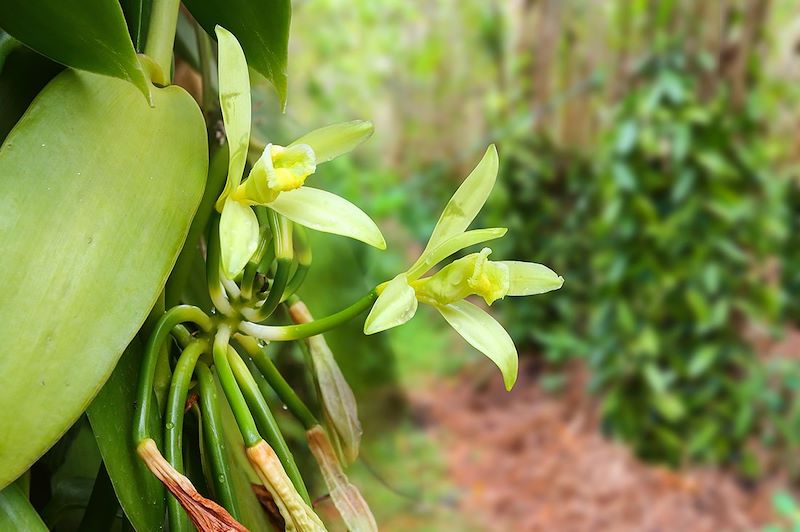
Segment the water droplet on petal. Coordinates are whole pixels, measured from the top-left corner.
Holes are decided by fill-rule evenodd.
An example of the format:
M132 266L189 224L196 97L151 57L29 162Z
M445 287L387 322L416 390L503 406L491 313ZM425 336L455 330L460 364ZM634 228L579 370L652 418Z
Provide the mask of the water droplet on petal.
M175 429L173 428L175 427L174 423L170 422L169 421L166 425L166 429L169 430Z

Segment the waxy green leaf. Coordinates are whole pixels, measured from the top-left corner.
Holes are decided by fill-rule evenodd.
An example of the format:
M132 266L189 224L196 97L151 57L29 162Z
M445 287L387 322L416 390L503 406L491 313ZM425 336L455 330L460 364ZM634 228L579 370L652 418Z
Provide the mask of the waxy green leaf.
M181 87L153 88L154 105L152 109L131 84L112 78L69 70L58 76L43 90L0 148L0 271L5 287L0 303L0 337L4 341L0 367L3 383L0 399L0 487L7 485L48 449L83 412L106 379L152 307L181 248L203 190L207 166L207 145L203 117L193 99Z
M449 324L471 345L480 351L494 362L501 371L506 389L510 390L516 381L518 370L518 358L515 346L509 335L501 325L482 309L465 300L460 300L445 306L436 307Z
M140 459L133 444L133 425L128 420L133 419L139 373L144 349L141 341L136 336L123 354L111 376L87 410L89 421L117 497L127 517L137 530L161 530L164 521L165 505L165 490L163 485L148 469ZM153 408L151 412L150 428L159 433L161 425L158 409ZM156 441L161 441L160 434L155 434Z
M236 36L242 47L247 58L248 65L272 82L283 105L285 106L287 87L287 63L289 30L291 15L291 0L265 0L258 2L247 0L186 0L184 3L194 17L209 34L213 34L216 24L226 28Z
M150 86L139 62L128 32L122 9L117 0L3 0L0 4L0 27L15 38L31 48L55 61L70 67L126 80L132 83L147 96Z
M48 529L35 510L19 486L15 484L8 486L0 491L0 530L9 531L46 532Z

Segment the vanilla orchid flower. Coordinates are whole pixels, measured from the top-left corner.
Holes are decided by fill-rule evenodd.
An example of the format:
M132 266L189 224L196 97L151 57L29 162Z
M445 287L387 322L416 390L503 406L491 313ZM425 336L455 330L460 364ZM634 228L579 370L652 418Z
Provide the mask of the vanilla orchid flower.
M544 293L561 288L564 279L547 267L540 264L515 261L491 261L487 258L491 252L489 247L452 262L430 277L423 277L430 269L449 256L469 246L501 237L507 232L506 228L494 228L465 231L486 201L494 185L498 169L498 154L493 144L487 150L481 161L454 194L443 211L423 252L416 262L406 271L378 287L379 295L364 325L364 334L373 334L405 323L415 315L419 303L427 304L437 309L445 319L465 340L492 360L500 369L507 389L511 389L517 377L518 361L516 349L510 337L503 327L483 309L469 302L465 298L472 295L481 296L488 305L506 296L522 296Z
M239 274L255 252L259 241L259 223L251 206L264 205L296 223L316 230L351 237L383 250L387 245L376 224L360 209L345 199L326 191L305 186L305 179L315 172L317 166L352 150L371 136L374 126L368 121L354 121L328 126L312 131L286 146L268 144L245 181L241 181L245 167L250 140L251 114L250 85L248 69L243 51L235 35L218 25L216 31L219 48L219 81L220 99L229 152L229 164L226 185L216 203L216 209L221 212L220 227L221 264L226 277L232 279Z

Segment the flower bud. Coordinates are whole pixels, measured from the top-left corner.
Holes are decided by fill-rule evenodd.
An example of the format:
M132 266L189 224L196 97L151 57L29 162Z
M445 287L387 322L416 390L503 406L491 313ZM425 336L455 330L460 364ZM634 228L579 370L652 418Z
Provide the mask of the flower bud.
M479 295L490 305L496 300L505 297L509 291L510 281L508 266L502 263L489 261L488 256L492 251L488 248L484 248L481 252L468 255L451 263L433 276L416 281L412 283L419 301L432 305L446 305L463 299L470 295Z

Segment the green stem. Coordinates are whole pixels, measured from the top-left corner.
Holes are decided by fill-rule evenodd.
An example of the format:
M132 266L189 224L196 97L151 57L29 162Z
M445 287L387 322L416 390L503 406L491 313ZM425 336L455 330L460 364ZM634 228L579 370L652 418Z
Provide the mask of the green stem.
M212 46L210 37L200 25L195 23L195 31L200 63L200 72L202 80L202 107L207 120L212 113L212 110L218 106L218 100L217 89L214 85L214 79L213 75L215 71Z
M270 410L254 379L243 360L234 349L228 349L228 359L238 384L244 395L250 410L254 415L259 430L267 442L272 447L296 489L307 503L311 504L310 498L298 468L290 451Z
M186 240L167 283L165 291L167 304L172 307L180 302L189 275L200 238L208 223L209 218L213 210L215 202L222 190L227 176L227 167L228 153L227 144L223 144L211 154L206 184L203 196L191 224Z
M204 331L209 332L213 326L211 319L199 308L186 305L171 308L161 317L155 327L148 341L142 363L139 378L136 407L134 415L134 446L151 437L148 424L156 365L160 349L174 327L182 322L194 322Z
M304 282L310 266L299 263L295 272L286 287L281 298L281 302L285 301L297 291Z
M255 367L256 372L265 379L268 384L292 413L303 425L306 431L319 423L312 413L281 374L265 350L261 348L256 340L250 337L239 334L234 337L249 356Z
M172 56L180 4L180 0L153 0L145 49L145 55L151 57L160 68L168 81L171 79Z
M262 325L246 321L239 324L239 331L253 337L274 341L285 341L302 339L322 333L339 326L365 311L372 305L377 297L377 293L374 289L350 306L330 316L299 325L277 326Z
M271 316L280 303L289 280L292 263L292 259L277 258L277 266L274 278L267 297L263 304L253 312L249 312L244 315L251 321L261 322Z
M222 389L232 410L246 447L252 447L262 440L250 411L234 376L228 360L228 350L232 349L228 344L230 338L231 330L228 325L223 324L219 328L214 340L213 357Z
M183 473L182 434L186 399L195 365L199 357L209 346L203 341L196 341L191 344L183 351L177 363L169 391L165 419L165 458L178 472ZM167 501L170 530L176 532L191 531L192 527L188 516L175 497L168 497Z
M240 514L237 500L233 490L233 479L226 451L226 443L220 410L216 384L209 368L204 362L199 361L195 371L198 381L204 439L208 457L211 463L212 477L216 497L235 519L239 520Z

